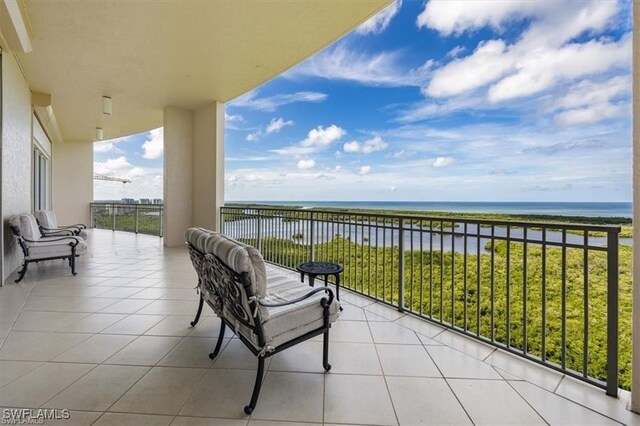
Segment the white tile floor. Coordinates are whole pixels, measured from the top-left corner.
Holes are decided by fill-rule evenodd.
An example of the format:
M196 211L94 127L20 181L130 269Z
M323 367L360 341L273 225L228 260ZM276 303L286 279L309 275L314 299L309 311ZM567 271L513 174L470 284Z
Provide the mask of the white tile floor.
M91 231L90 254L79 261L79 275L73 278L60 260L33 267L22 284L8 284L0 290L0 407L71 409L71 418L58 424L75 425L267 425L304 423L317 424L610 424L640 424L640 418L626 410L627 392L619 399L608 398L601 391L541 367L343 290L344 313L331 330L331 372L323 375L320 337L299 345L269 359L259 403L252 416L245 416L242 410L250 396L255 376L256 360L237 339L226 339L223 353L213 362L207 356L215 344L219 323L206 306L197 328L188 326L196 309L195 275L184 248L162 249L160 238L107 231Z

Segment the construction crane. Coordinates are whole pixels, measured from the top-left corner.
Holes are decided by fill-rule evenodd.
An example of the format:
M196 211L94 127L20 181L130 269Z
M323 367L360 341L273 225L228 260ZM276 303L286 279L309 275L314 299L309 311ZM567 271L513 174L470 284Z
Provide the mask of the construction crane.
M128 183L132 183L131 179L125 178L113 177L100 174L94 173L94 180L107 181L116 182L120 182L124 184L122 188L122 198L126 198L126 184Z
M94 173L94 177L93 178L94 180L111 181L120 182L124 184L133 182L130 179L126 178L121 178L108 176L100 174Z

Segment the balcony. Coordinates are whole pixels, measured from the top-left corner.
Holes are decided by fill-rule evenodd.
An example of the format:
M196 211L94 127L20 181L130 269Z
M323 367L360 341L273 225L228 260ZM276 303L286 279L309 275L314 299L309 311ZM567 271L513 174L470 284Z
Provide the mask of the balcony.
M459 333L345 288L340 293L345 309L331 333L332 372L322 375L320 341L311 341L277 355L269 363L260 402L250 418L241 411L251 391L256 360L236 338L229 339L216 362L207 357L218 331L218 321L207 308L204 319L193 329L189 325L196 308L195 276L185 248L165 248L156 236L95 229L90 231L91 254L79 261L79 275L71 278L62 262L50 261L29 272L23 285L0 287L3 344L0 353L0 406L11 408L55 408L72 410L67 424L194 424L256 424L260 421L365 424L518 424L523 423L640 424L640 418L626 409L630 394L622 391L618 398L607 397L603 390Z

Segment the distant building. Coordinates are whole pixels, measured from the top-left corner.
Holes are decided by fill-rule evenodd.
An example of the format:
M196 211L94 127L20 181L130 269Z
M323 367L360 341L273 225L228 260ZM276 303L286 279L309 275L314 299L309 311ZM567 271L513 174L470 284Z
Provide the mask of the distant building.
M154 204L158 205L163 204L163 199L159 198L154 198L153 200L153 204Z
M139 201L140 204L152 204L152 200L148 198L141 198Z
M136 204L136 200L132 198L122 198L121 202L125 204Z

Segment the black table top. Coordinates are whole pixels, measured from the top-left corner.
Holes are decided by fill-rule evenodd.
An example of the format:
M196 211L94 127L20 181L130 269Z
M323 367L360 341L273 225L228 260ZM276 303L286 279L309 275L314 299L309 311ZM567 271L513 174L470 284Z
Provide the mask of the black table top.
M299 272L310 274L318 275L329 274L335 274L339 273L343 271L343 267L339 264L328 262L308 262L299 264L296 268Z

